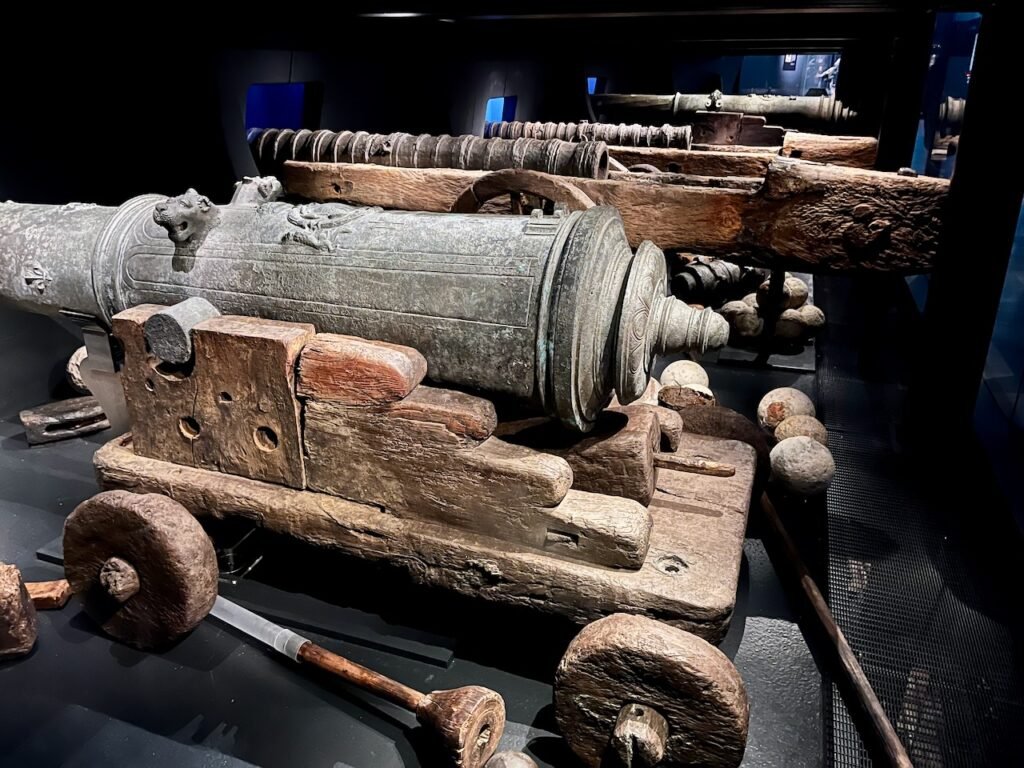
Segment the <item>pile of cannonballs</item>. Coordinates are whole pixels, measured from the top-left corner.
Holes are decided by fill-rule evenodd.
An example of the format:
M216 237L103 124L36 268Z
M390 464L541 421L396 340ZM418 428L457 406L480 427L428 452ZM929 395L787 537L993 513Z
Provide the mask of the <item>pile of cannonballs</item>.
M785 387L772 390L762 398L757 409L758 424L774 447L767 453L773 479L783 488L794 494L807 497L819 495L827 489L835 473L835 464L828 447L828 434L826 428L815 416L815 407L810 398L800 390ZM687 359L667 365L659 380L654 377L639 402L666 405L676 410L697 406L717 406L717 400L709 386L708 373L697 363ZM735 438L751 443L757 451L757 440L751 441L748 435L736 434ZM750 429L756 433L757 429L750 424Z
M825 323L824 313L816 306L807 303L809 292L808 285L802 280L787 273L784 282L780 310L774 328L774 337L791 340L805 339L815 334ZM771 313L766 312L769 299L770 281L766 279L755 293L751 293L738 300L727 302L717 311L726 319L734 333L741 337L752 338L760 336L765 331L765 317Z
M805 393L793 388L784 387L772 390L763 397L758 406L757 413L758 424L777 442L770 452L770 462L773 478L783 487L793 493L803 496L813 496L824 493L836 472L835 462L827 447L828 435L825 427L815 416L815 405Z

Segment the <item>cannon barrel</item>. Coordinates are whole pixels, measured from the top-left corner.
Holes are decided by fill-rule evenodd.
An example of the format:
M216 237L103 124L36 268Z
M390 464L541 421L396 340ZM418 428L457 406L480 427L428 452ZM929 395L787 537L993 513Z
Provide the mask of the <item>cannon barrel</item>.
M690 125L676 126L666 124L658 126L648 126L636 124L541 122L499 121L485 123L484 138L520 139L527 138L548 140L556 139L572 142L602 141L611 146L645 146L684 149L690 149L692 144L692 131Z
M313 323L317 329L410 345L425 354L432 380L495 393L528 402L578 430L586 431L615 391L623 403L635 400L645 389L654 355L722 346L728 338L727 324L710 310L697 311L669 296L663 252L648 242L632 253L618 212L605 206L563 215L530 217L418 213L339 204L237 203L220 206L191 190L178 198L142 195L116 208L77 204L59 206L0 203L0 295L33 306L91 314L107 324L114 313L142 303L172 304L192 296L201 296L228 313Z
M451 168L463 170L498 170L517 168L561 175L603 179L608 175L608 150L605 142L592 142L585 145L552 139L527 138L505 139L468 135L460 136L398 133L372 134L362 131L297 130L269 128L251 130L248 137L251 152L260 172L266 175L278 173L284 162L289 160L370 164L414 168Z
M762 95L756 94L726 95L716 91L711 94L686 94L680 93L664 95L636 94L596 94L590 97L596 110L617 113L621 111L649 115L653 118L669 116L675 121L692 118L698 111L721 111L763 116L787 128L795 128L836 126L856 119L856 113L832 95L809 96Z

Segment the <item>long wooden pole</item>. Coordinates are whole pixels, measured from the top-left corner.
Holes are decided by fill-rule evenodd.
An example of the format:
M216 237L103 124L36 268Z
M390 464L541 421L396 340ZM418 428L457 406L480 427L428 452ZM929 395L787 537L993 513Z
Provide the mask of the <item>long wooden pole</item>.
M871 758L877 763L900 768L914 768L910 758L891 723L847 640L835 621L826 601L803 561L795 545L766 492L761 498L761 505L764 516L782 549L782 554L791 566L799 582L800 588L811 607L819 624L824 630L837 657L837 668L845 686L840 686L847 704L864 715L864 723L870 730L869 734L861 733L862 737L874 753Z

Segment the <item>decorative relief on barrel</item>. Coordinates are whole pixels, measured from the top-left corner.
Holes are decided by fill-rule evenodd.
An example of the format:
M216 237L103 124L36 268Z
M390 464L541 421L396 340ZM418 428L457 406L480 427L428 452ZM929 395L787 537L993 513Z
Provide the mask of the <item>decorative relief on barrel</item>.
M292 227L281 236L281 243L294 242L309 246L326 253L334 252L334 238L342 234L351 234L354 230L348 225L370 213L382 210L378 208L355 207L338 204L320 204L312 203L298 206L289 210L286 217L287 224Z
M37 261L31 261L24 264L22 268L22 276L27 290L41 295L45 293L52 280L50 272Z
M646 388L650 377L649 372L652 358L650 332L652 309L655 299L666 294L667 270L663 253L649 241L644 241L633 258L618 331L619 345L618 379L616 387L619 400L624 404L637 400Z

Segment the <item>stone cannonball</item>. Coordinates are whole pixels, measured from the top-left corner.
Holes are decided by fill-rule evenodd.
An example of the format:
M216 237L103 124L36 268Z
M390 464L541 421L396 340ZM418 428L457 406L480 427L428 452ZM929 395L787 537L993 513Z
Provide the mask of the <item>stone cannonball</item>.
M662 373L660 379L662 386L683 386L689 384L697 384L705 387L709 386L709 377L704 368L696 362L688 360L681 360L671 363Z
M792 437L803 436L809 437L826 446L828 442L828 434L824 425L814 417L809 415L795 415L784 420L775 428L774 435L779 442Z
M804 322L808 328L813 331L821 328L825 322L825 315L821 309L814 305L804 305L798 311Z
M800 278L790 277L785 280L785 286L784 293L788 294L785 305L788 309L796 309L802 307L807 301L809 294L809 289L807 283Z
M780 338L789 339L798 339L802 337L807 329L806 323L799 311L792 309L785 309L778 318L775 325L775 335Z
M787 489L799 495L812 496L825 492L835 473L835 463L829 450L811 437L797 436L780 441L770 452L770 463L774 478Z
M728 321L731 328L738 334L745 337L754 337L760 335L764 324L763 319L759 316L756 308L742 301L732 301L723 305L718 311Z
M815 408L813 403L807 395L797 389L785 387L772 390L763 397L758 406L757 411L758 423L764 428L771 432L784 420L794 415L815 415Z

